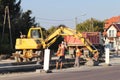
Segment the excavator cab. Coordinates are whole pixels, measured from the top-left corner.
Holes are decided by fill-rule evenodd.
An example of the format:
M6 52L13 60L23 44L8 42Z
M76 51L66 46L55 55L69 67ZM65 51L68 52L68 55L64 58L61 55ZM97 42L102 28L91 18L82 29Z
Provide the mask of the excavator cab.
M16 43L15 48L18 49L39 49L43 47L44 46L45 48L45 43L43 37L42 31L40 27L36 28L30 28L29 30L26 38L22 37L23 38L18 38L16 39ZM32 44L32 45L31 46L31 44Z
M38 28L30 28L28 32L27 38L34 38L32 39L41 38L43 39L43 35L42 31L40 27L36 27Z
M31 30L31 38L41 38L41 34L39 32L41 31L37 30Z

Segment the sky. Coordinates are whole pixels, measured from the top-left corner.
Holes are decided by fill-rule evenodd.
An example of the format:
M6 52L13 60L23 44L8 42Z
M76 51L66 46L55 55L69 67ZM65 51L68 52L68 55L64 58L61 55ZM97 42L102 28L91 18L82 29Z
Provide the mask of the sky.
M31 10L32 11L32 15L30 16L35 17L36 17L36 22L40 24L39 25L43 27L48 29L49 28L52 26L57 26L61 24L63 24L69 27L74 28L76 23L76 17L77 19L77 23L80 23L86 20L91 18L91 17L96 19L99 20L103 20L108 19L114 16L119 16L120 14L120 0L22 0L21 5L21 9L22 7L23 11Z

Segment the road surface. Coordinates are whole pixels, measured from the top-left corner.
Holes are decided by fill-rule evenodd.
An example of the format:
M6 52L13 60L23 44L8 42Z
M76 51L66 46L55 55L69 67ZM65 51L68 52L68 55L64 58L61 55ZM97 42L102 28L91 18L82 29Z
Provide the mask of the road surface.
M54 70L53 73L41 73L37 72L23 73L16 73L10 74L0 75L0 80L120 80L120 69L119 65L117 66L107 66L100 68L100 67L99 65L96 69L94 66L94 68L92 67L86 70L84 68L84 70L81 68L85 66L83 66L79 68L74 68L74 70L60 70L62 71L58 70Z

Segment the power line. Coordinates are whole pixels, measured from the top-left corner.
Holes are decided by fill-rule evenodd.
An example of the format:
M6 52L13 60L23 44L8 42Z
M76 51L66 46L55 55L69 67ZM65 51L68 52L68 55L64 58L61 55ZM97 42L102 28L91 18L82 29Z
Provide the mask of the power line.
M62 20L53 19L43 18L35 17L38 19L48 21L73 21L73 19L60 19Z

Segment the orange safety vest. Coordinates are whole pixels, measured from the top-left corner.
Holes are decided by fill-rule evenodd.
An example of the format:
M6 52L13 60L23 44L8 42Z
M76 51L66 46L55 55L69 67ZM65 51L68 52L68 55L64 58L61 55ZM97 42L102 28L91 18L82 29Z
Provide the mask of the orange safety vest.
M56 54L58 56L64 56L64 49L60 48L60 50L59 48Z
M76 56L79 57L83 54L81 52L78 48L76 51Z

